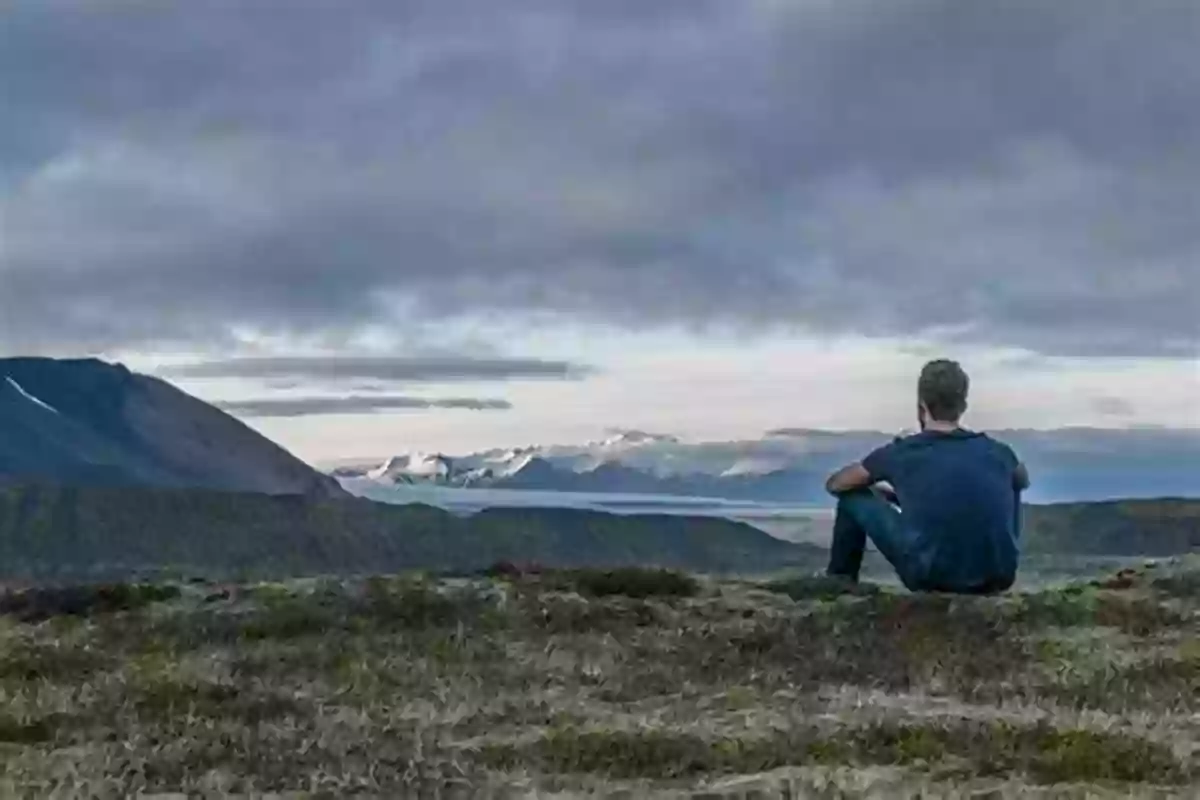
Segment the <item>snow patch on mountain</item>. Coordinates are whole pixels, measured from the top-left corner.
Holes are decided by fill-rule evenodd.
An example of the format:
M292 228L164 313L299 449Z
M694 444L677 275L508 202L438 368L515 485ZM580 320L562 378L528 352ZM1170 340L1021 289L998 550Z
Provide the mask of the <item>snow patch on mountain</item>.
M373 477L386 485L432 483L458 487L705 496L757 501L826 502L823 485L828 473L891 441L897 434L874 431L822 431L783 428L752 440L686 442L671 436L624 430L587 443L540 445L499 449L454 457L398 456L379 466L336 470L337 478ZM992 431L993 436L1012 445L1038 477L1029 502L1101 499L1124 496L1200 496L1200 430L1091 429L1029 430Z
M782 457L773 455L743 457L721 473L721 477L746 476L764 475L785 469L792 465L788 460Z
M55 408L26 391L20 384L11 377L5 377L7 383L26 399L38 406L46 410L55 414L61 413Z
M441 454L415 453L391 457L382 465L367 473L367 477L376 480L392 480L401 476L418 477L432 479L446 479L454 473L454 464L453 460Z

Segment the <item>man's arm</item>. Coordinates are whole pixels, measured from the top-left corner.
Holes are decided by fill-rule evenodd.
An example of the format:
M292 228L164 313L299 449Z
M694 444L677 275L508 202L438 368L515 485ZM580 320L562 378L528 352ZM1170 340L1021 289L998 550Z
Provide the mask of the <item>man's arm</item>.
M838 470L829 477L825 485L826 491L835 496L844 493L871 486L874 482L871 475L861 462L856 462Z
M860 461L847 465L831 475L826 482L825 489L831 494L835 496L849 492L871 487L881 481L890 480L892 471L892 457L896 444L902 440L899 436L892 443L875 449ZM893 491L884 495L891 502L895 502Z

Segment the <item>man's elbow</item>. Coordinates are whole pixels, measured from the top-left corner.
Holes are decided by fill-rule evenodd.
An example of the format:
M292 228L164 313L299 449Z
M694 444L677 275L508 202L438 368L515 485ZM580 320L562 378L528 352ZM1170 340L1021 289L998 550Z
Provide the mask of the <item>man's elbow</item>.
M871 481L870 476L862 466L857 463L837 471L828 478L825 485L826 491L833 496L838 496L847 492L870 485Z
M1014 475L1014 486L1018 492L1023 492L1029 489L1031 485L1030 477L1027 469L1024 465L1020 465L1017 469Z

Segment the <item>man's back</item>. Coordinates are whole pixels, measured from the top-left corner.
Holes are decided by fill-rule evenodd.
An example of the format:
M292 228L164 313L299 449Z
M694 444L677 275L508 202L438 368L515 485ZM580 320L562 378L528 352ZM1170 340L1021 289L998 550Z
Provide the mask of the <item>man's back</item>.
M931 430L897 440L871 453L862 463L874 481L886 481L894 487L901 507L904 527L913 533L913 545L907 559L912 580L928 588L961 591L996 584L1011 584L1017 570L1019 527L1019 496L1014 480L1019 462L1012 449L984 434L961 429L947 431Z

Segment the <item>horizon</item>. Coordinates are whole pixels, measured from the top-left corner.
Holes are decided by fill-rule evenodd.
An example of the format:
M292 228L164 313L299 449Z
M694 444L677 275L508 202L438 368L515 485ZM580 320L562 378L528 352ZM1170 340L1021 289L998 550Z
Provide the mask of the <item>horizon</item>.
M218 3L156 7L115 0L51 0L11 7L0 30L0 71L13 82L0 104L7 126L0 136L0 355L101 357L162 378L226 410L310 463L587 441L609 427L664 431L692 441L737 441L780 427L891 432L915 427L915 376L927 359L960 360L973 380L966 425L983 430L1076 428L1200 430L1200 227L1200 49L1200 12L1173 1L1030 4L933 0L636 4L575 2L295 4L262 0L255 14Z
M404 455L441 456L453 458L548 447L572 450L604 445L610 438L624 431L610 429L590 438L571 441L529 441L517 444L508 444L456 452L434 449L412 449L361 457L338 457L330 460L309 462L322 470L353 466L381 465L389 459ZM916 433L915 429L897 431L865 428L807 429L800 435L778 434L774 431L765 431L760 435L734 439L679 437L666 431L654 432L631 429L623 432L647 434L676 439L671 445L682 447L749 444L776 440L801 439L805 434L835 438L854 439L872 437L883 439L900 434ZM1154 425L1109 427L1078 425L1047 428L1032 427L977 429L983 432L997 437L1038 435L1051 436L1153 433L1194 436L1200 446L1200 428L1176 428ZM964 428L975 430L972 426L964 424ZM642 446L654 447L653 443Z

